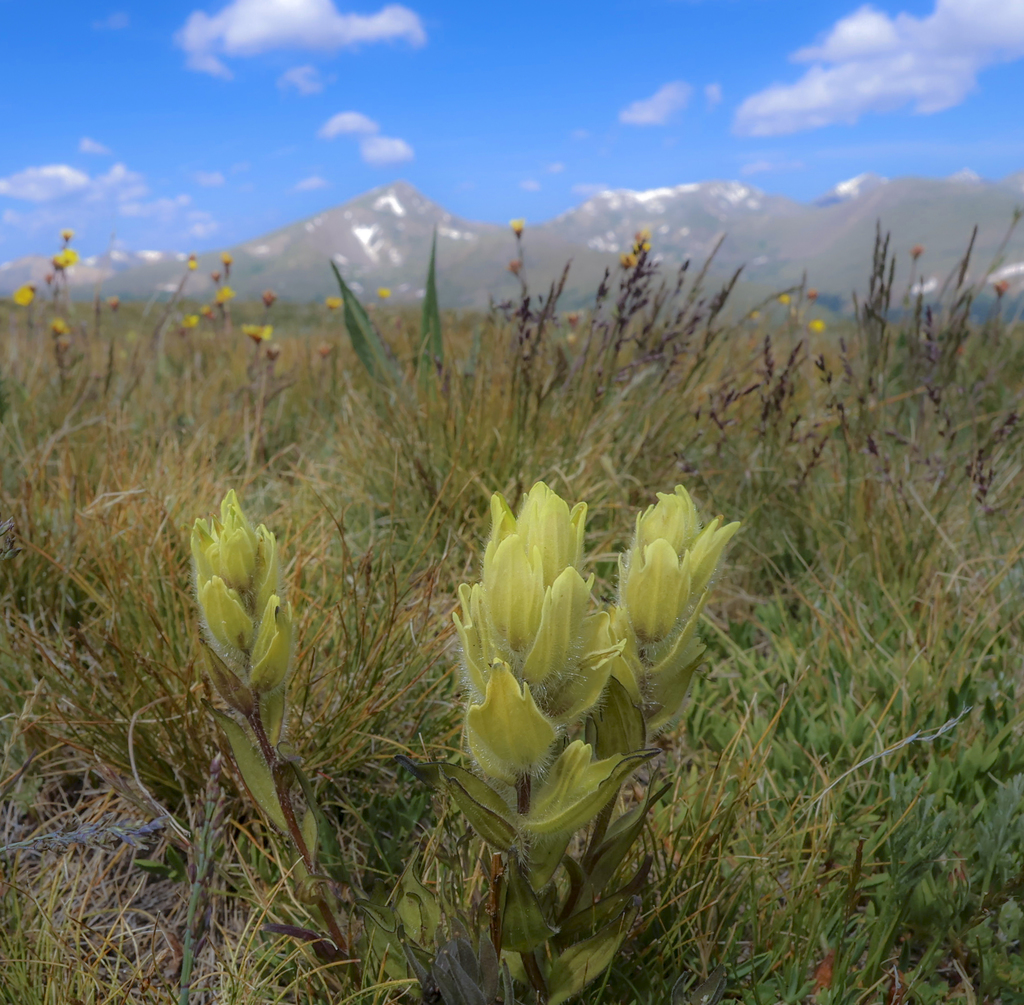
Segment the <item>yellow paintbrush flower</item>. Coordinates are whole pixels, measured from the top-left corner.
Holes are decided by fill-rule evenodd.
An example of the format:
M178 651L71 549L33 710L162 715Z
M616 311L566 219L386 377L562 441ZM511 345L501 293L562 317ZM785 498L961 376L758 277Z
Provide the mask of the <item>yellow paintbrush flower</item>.
M196 327L199 322L199 315L187 315L182 318L181 325L182 329L191 329Z
M783 293L777 297L779 303L783 305L788 305L791 301L789 294Z
M524 230L526 222L524 218L517 218L511 220L509 225L517 237L521 236Z
M825 322L821 319L812 319L808 324L808 328L812 333L819 334L825 330L826 326Z
M20 306L28 306L33 302L35 295L35 286L31 284L25 284L17 289L13 295L14 303Z
M243 333L257 343L268 340L272 337L273 331L273 326L269 325L249 324L243 324L242 329Z
M198 266L197 257L195 253L192 253L188 255L187 268L191 271L197 270Z
M66 269L78 263L80 259L78 252L74 249L70 248L66 248L53 257L52 261L55 268L60 269Z
M379 287L377 290L377 294L380 299L385 300L391 297L391 290L386 287Z
M75 235L75 231L69 228L61 229L60 235L66 244L73 239Z
M636 254L632 253L624 253L620 255L620 265L625 269L633 269L637 264L638 258Z
M343 300L341 297L329 296L324 301L326 307L331 311L340 309L343 305Z
M64 319L60 318L56 318L51 323L50 328L53 335L58 336L65 335L70 333L70 327Z
M222 305L235 297L236 295L232 288L228 286L223 286L216 292L215 301L218 305Z
M230 267L233 263L233 256L229 252L225 251L220 254L220 259L226 268Z

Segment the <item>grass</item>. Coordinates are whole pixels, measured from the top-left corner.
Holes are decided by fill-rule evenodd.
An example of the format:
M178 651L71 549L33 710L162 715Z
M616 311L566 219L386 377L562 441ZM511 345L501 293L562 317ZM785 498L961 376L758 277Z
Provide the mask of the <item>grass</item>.
M516 500L537 478L590 505L588 543L602 596L611 593L614 554L628 543L636 510L683 481L705 511L744 521L705 616L709 656L678 728L660 736L656 774L672 787L653 810L641 851L654 860L640 918L623 954L583 998L592 1003L666 1003L679 975L691 988L724 963L727 999L751 1003L1024 1003L1024 716L1021 712L1022 456L1018 426L1024 382L1024 328L971 316L972 287L961 277L934 313L893 289L882 244L857 318L810 333L815 306L803 294L739 315L688 272L662 296L649 261L613 277L593 310L570 318L542 297L445 318L445 364L437 380L381 388L368 381L333 314L279 304L270 311L280 356L270 362L237 329L263 305L235 305L233 333L221 321L157 340L141 306L78 312L59 352L41 305L30 332L25 309L0 304L2 398L0 520L13 518L19 554L0 562L0 1002L176 1002L191 885L186 870L219 737L206 711L187 542L189 525L234 487L252 514L276 532L299 625L290 732L331 824L322 862L354 930L361 924L353 892L393 888L413 855L427 885L459 887L447 864L463 862L472 891L480 848L394 764L393 755L454 757L460 744L450 618L458 583L475 579L492 490ZM201 896L209 918L192 979L193 1002L397 1002L408 982L323 966L306 945L263 927L311 924L287 856L226 769L221 776L222 848ZM405 370L419 351L417 317L378 308L374 317Z

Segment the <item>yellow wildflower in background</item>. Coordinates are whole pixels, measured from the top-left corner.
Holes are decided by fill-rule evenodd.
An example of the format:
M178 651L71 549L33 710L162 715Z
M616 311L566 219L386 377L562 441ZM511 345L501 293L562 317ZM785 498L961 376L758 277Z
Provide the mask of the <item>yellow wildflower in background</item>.
M343 300L341 297L329 296L324 301L326 307L331 311L339 309L343 306Z
M221 253L220 258L222 262L225 267L230 267L233 263L233 256L228 252L226 251Z
M625 269L630 269L636 266L638 259L636 254L632 253L624 253L620 255L620 265Z
M200 314L204 317L208 319L212 319L214 315L213 308L209 305L203 305L200 309Z
M808 329L813 333L820 334L825 330L826 326L825 322L821 319L813 319L808 324Z
M272 337L273 331L273 326L269 325L251 324L243 324L242 329L243 333L257 343L268 340Z
M70 332L70 328L66 321L60 318L57 318L52 321L50 326L52 334L56 336L65 335Z
M525 218L517 218L510 221L510 226L517 238L521 236L525 227Z
M218 305L222 305L236 296L235 292L230 286L225 286L218 289L215 297L215 301Z
M28 306L33 302L35 295L35 286L31 284L25 284L17 289L13 295L14 303L20 306Z
M199 315L187 315L182 318L181 325L182 329L190 329L196 327L199 322Z
M74 237L76 235L74 230L69 228L61 229L60 235L65 242L66 243L70 242Z
M191 253L188 257L187 268L191 271L197 270L198 266L197 257L195 253Z
M790 304L791 300L790 296L784 292L783 294L779 295L778 300L780 304L786 305Z
M391 290L386 287L378 287L377 294L380 299L384 300L388 299L391 295Z
M81 258L75 249L67 248L62 251L53 257L52 261L55 268L60 269L66 269L78 263Z

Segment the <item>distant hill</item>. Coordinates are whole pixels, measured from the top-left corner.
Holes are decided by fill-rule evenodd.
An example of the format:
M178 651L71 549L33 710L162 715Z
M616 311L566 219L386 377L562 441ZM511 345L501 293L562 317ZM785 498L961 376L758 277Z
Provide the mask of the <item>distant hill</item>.
M946 179L903 178L891 180L867 173L848 180L811 203L800 203L736 181L709 181L638 191L622 189L601 192L553 220L529 227L524 238L526 275L535 292L543 292L570 258L573 264L564 304L570 306L589 300L606 266L614 267L639 230L650 229L654 251L671 264L690 258L700 263L725 235L712 272L722 276L743 265L743 279L759 290L798 284L804 272L828 303L839 309L866 280L877 220L891 234L904 280L909 277L909 249L917 243L926 247L916 272L926 289L937 287L961 257L975 223L979 228L972 271L975 275L988 266L1005 235L1016 206L1024 204L1024 170L998 182L986 182L966 170ZM459 219L402 181L375 189L338 207L229 248L234 258L230 284L241 297L256 297L267 287L292 300L310 300L337 292L327 261L333 259L356 292L390 288L396 301L416 301L421 295L433 231L438 233L438 292L445 307L479 306L515 295L519 285L507 268L516 248L508 226ZM81 289L103 280L104 293L143 299L176 286L184 271L183 253L152 251L86 260L72 271L72 282ZM26 281L40 282L48 267L47 259L35 256L0 266L0 296ZM1007 244L1001 274L1016 284L1024 283L1024 225ZM202 300L212 291L207 273L220 267L219 251L200 255L200 269L189 278L188 294Z

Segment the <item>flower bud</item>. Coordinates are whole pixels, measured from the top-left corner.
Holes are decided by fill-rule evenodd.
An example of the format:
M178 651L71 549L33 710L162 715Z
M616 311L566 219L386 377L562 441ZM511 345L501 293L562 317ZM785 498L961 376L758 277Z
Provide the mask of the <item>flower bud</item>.
M673 629L680 614L680 599L689 597L690 577L690 563L685 559L682 563L668 539L659 538L633 554L626 577L624 599L633 629L642 644L655 643L666 637Z
M284 682L289 668L290 658L292 613L290 605L282 605L277 595L270 595L264 608L252 654L252 667L249 685L257 692L271 691Z
M485 773L514 785L518 776L538 766L545 758L556 737L554 726L535 704L528 682L521 686L506 664L501 663L491 669L487 680L485 701L481 704L471 704L466 717L466 732L471 751Z
M587 509L586 503L579 503L570 511L567 503L543 482L538 482L528 493L521 512L515 523L517 532L523 540L527 553L538 547L541 553L545 586L551 585L559 574L569 566L578 567L582 557L584 531Z
M522 673L525 680L536 685L563 672L566 668L580 634L588 603L593 580L584 581L575 568L569 567L564 569L552 585L544 591L540 620L533 645L523 665Z
M251 617L247 614L237 591L229 587L220 576L215 575L199 588L199 599L211 636L220 644L231 649L248 651L252 643L253 625Z
M534 548L532 555L528 555L522 540L516 533L502 540L499 544L489 543L485 552L483 581L484 597L491 626L496 637L493 641L503 643L515 654L524 654L532 644L539 627L544 596L543 568L539 549Z
M695 506L688 492L681 486L676 486L673 494L658 493L658 503L650 507L637 518L636 546L640 547L660 538L666 538L678 556L690 547L700 531L700 525Z
M256 597L256 611L263 611L266 607L268 598L279 591L280 574L279 569L276 537L262 524L256 529L256 569L253 586Z

